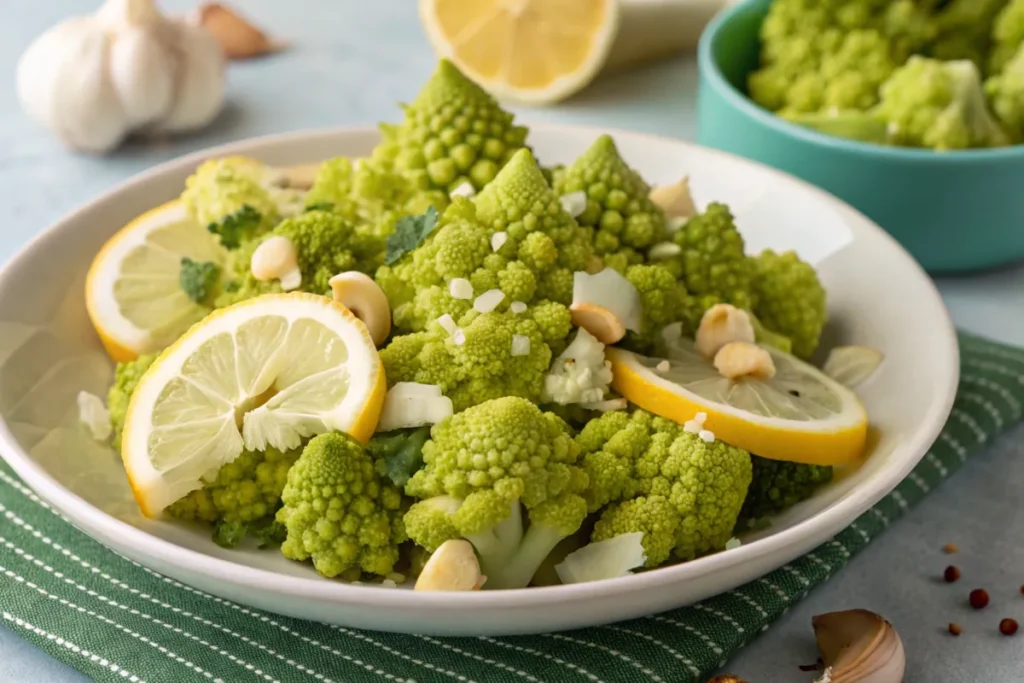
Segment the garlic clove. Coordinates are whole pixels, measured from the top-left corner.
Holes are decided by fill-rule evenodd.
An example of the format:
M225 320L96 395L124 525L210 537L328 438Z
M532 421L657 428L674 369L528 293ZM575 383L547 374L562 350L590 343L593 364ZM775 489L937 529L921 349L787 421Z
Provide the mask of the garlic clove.
M690 218L697 213L689 186L689 176L684 176L674 183L653 188L649 194L650 200L664 211L667 218Z
M215 37L228 59L237 60L248 59L280 51L288 47L284 43L270 39L263 31L253 25L230 8L218 3L205 3L198 8L196 14L196 22Z
M415 591L473 591L480 590L487 578L481 574L480 566L473 547L468 541L461 539L453 539L445 542L434 551L421 572L414 587Z
M372 278L360 272L350 271L333 276L329 281L332 291L333 299L347 308L364 323L374 343L379 347L383 345L391 331L391 310L386 295Z
M892 624L876 613L861 608L813 616L812 622L819 650L826 668L819 682L826 681L830 683L902 683L905 671L905 654L903 644Z
M225 61L222 50L216 40L203 29L180 22L170 24L179 55L177 78L178 88L171 107L155 125L156 131L175 132L185 132L201 128L209 124L220 113L224 100Z

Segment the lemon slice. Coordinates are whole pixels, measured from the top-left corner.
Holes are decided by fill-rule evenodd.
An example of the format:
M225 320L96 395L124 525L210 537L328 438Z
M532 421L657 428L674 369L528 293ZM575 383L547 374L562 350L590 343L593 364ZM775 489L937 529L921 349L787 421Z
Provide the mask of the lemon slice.
M766 347L775 365L775 376L765 380L749 378L731 380L721 376L712 364L697 352L691 340L674 340L667 351L668 359L649 358L620 349L606 349L614 375L612 386L625 398L646 410L681 423L694 419L698 413L706 413L704 428L723 441L765 458L818 465L838 465L856 460L864 452L869 418L856 394L812 366L778 350Z
M124 227L105 244L93 261L86 279L86 303L89 316L107 352L115 361L130 361L138 355L161 349L210 312L209 308L195 303L181 288L179 282L182 257L188 257L195 261L223 263L224 252L210 233L188 217L184 203L172 201L139 216Z
M614 41L619 21L618 0L419 0L420 16L428 37L439 56L448 58L472 79L498 98L537 104L555 102L571 95L589 83L602 67Z
M346 308L324 297L302 293L264 295L214 312L192 328L159 356L137 385L127 412L122 442L122 457L133 491L144 514L152 516L200 485L245 449L264 450L269 446L283 450L298 448L304 438L329 431L345 431L363 442L371 437L378 422L386 390L383 366L365 326Z

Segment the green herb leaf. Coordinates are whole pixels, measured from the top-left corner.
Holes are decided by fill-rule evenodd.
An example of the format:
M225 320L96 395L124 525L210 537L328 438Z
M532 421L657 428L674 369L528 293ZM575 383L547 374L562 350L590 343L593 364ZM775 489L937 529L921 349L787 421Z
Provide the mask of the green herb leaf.
M331 202L318 202L309 205L305 207L304 212L316 211L332 211L335 205Z
M412 475L423 466L422 449L430 434L430 426L424 426L415 429L399 430L374 436L369 445L370 452L377 460L377 469L380 474L389 478L396 486L403 487Z
M238 546L246 536L248 529L246 524L239 522L228 522L221 520L214 527L212 539L219 546L230 549Z
M222 245L229 249L237 249L242 242L256 235L261 227L263 218L261 212L247 204L236 212L227 216L218 222L210 223L207 227L208 231L218 236Z
M210 301L216 294L220 272L220 267L212 262L198 262L184 256L181 261L181 266L179 278L179 285L192 301L201 305L210 305Z
M265 549L278 547L283 543L287 535L287 530L284 524L278 522L272 515L253 523L250 529L250 533L259 543L259 549Z
M388 237L385 263L390 265L396 262L405 254L414 250L436 229L439 215L434 207L430 206L423 215L406 216L398 220L394 232Z

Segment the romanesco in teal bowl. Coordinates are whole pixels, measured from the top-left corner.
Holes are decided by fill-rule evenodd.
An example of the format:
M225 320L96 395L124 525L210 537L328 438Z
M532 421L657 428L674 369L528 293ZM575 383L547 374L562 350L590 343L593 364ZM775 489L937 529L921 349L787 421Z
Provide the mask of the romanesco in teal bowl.
M1016 190L1024 165L1024 0L945 0L940 2L863 0L748 0L724 11L708 26L700 46L699 142L760 161L810 181L853 205L896 237L931 274L979 270L1024 259L1024 235L1016 226L1024 216L1024 197Z

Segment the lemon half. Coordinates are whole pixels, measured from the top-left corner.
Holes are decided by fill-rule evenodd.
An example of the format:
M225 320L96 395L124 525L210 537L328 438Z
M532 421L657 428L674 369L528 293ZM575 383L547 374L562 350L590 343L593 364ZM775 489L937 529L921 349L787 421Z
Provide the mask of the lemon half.
M93 260L86 281L86 303L88 314L107 352L115 361L130 361L138 355L162 349L211 310L192 301L180 286L181 260L185 257L202 262L223 263L224 252L213 235L189 217L182 201L172 201L145 213L130 222L108 241Z
M778 350L767 348L775 365L775 376L766 380L747 378L735 380L721 376L711 362L699 354L689 340L676 340L667 353L669 359L651 358L614 348L606 350L614 375L612 386L623 396L643 409L681 423L691 420L699 413L706 413L705 428L721 440L765 458L816 465L840 465L858 459L863 453L867 437L868 417L857 395L812 366Z
M614 42L619 22L619 0L420 0L420 17L429 39L439 56L448 58L473 80L498 98L537 104L554 102L569 96L589 83L602 67Z
M364 442L372 436L380 415L386 388L383 366L365 326L348 309L324 297L301 293L265 295L216 311L197 324L159 356L140 381L128 407L122 442L122 457L132 489L144 515L153 516L215 475L221 466L235 459L245 449L263 451L269 446L283 450L297 449L305 438L329 431L344 431Z

